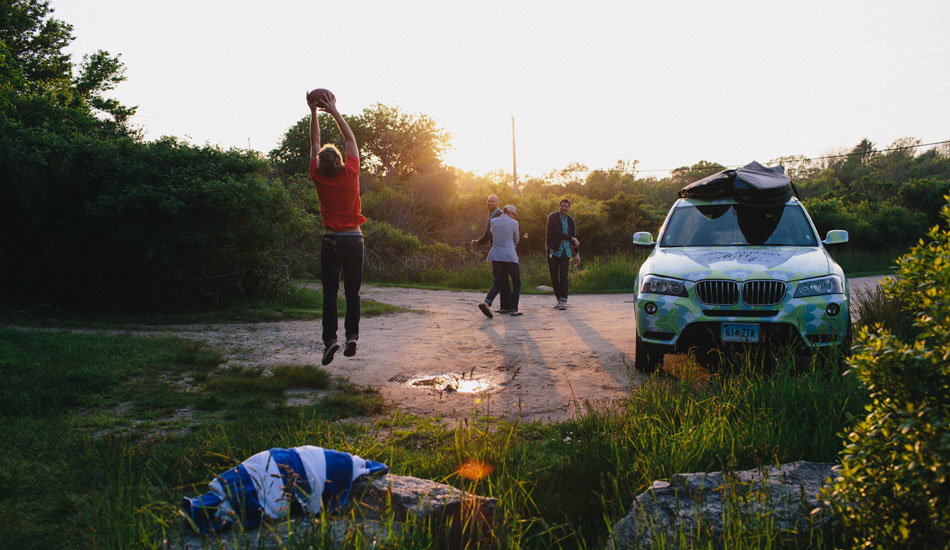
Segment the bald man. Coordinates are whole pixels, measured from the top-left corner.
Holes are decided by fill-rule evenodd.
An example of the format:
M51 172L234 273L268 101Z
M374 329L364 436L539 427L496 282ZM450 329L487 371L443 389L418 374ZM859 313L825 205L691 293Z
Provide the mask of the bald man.
M502 215L502 211L499 207L499 201L498 197L494 195L490 195L487 200L487 204L489 212L485 230L481 238L471 241L472 247L485 244L492 245L491 224L492 219ZM489 290L484 301L478 305L481 312L488 318L492 318L493 316L490 308L494 299L498 294L498 289L493 285ZM502 313L509 313L503 309L497 310Z

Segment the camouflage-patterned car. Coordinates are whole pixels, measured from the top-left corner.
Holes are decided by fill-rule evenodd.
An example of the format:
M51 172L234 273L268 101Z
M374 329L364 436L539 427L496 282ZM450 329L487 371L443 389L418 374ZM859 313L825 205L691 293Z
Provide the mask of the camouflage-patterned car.
M673 205L654 243L650 232L635 233L634 244L654 249L639 271L635 300L637 328L635 368L650 373L662 364L664 353L695 351L701 362L724 350L792 345L799 351L836 347L846 349L850 345L851 329L848 283L841 268L830 256L824 246L848 242L847 231L832 230L822 242L802 203L794 197L776 208L747 207L730 197L709 199L681 198Z

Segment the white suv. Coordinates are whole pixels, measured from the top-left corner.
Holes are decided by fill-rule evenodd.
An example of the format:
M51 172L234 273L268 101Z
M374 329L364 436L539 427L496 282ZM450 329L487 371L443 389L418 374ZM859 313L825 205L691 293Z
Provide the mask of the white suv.
M802 203L792 196L776 206L774 199L768 206L744 204L731 195L721 198L681 198L672 206L655 243L648 232L635 233L634 244L654 249L638 272L635 300L637 327L635 368L650 373L662 364L664 353L695 351L701 362L725 349L752 345L760 348L764 345L792 346L799 351L839 346L844 351L850 346L851 330L848 283L841 268L828 253L824 246L848 242L847 231L832 230L822 242Z

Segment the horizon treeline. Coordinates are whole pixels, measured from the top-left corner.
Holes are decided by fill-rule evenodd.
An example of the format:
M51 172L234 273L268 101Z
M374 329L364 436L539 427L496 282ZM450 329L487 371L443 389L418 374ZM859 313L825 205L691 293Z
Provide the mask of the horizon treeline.
M120 56L99 50L75 64L64 50L74 38L71 25L53 17L48 1L14 0L0 6L0 228L0 300L6 303L44 303L95 308L152 309L194 302L212 305L232 296L273 296L285 291L294 276L316 271L321 229L317 196L307 174L309 147L308 114L289 127L279 145L266 155L255 151L193 145L170 136L148 141L130 121L136 110L105 95L126 78ZM531 254L543 250L544 220L562 197L569 197L586 256L628 250L633 232L657 230L681 186L725 168L714 162L702 161L674 170L668 178L640 177L636 161L619 161L612 170L590 170L571 162L562 170L522 180L515 196L508 173L478 175L446 165L442 157L452 141L431 117L380 104L346 116L356 134L362 157L361 182L367 244L366 278L375 281L418 282L429 272L467 269L482 262L485 250L472 250L466 243L482 234L486 217L485 198L491 193L518 207L522 232L529 233L520 249ZM848 156L811 163L797 156L774 160L785 162L819 230L846 229L851 233L851 246L863 250L902 249L926 234L950 189L950 160L947 148L920 149L918 140L904 137L883 153L865 139ZM343 142L329 116L320 117L324 142Z

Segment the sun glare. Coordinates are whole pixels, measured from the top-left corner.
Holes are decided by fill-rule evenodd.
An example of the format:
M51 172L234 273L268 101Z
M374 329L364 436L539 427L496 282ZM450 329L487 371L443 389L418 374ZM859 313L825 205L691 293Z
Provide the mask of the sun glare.
M460 476L467 479L475 481L481 480L491 474L493 470L492 466L476 459L469 459L457 468L456 472Z

